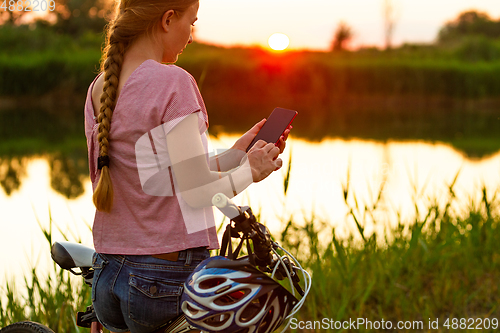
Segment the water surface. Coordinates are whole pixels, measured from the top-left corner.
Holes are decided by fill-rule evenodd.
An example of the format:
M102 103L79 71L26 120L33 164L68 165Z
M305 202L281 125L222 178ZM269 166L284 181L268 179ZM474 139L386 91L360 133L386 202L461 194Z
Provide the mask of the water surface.
M444 204L449 194L449 187L451 183L458 199L454 208L458 213L481 199L482 188L485 187L490 198L500 190L500 152L472 160L446 144L432 144L424 142L402 142L390 141L383 143L374 141L330 139L317 143L291 138L283 155L284 167L264 181L253 185L234 199L237 204L250 204L255 212L260 212L262 217L273 233L281 231L286 221L291 217L299 224L313 217L324 222L323 229L327 235L334 226L338 234L345 235L354 229L354 223L349 209L357 204L360 212L378 202L373 218L369 216L358 216L365 224L367 233L395 224L400 219L409 223L415 220L415 206L425 208L434 202ZM34 266L43 271L50 267L49 246L42 233L42 228L48 229L52 219L53 241L67 239L93 246L90 229L95 211L91 198L91 185L87 175L80 173L75 176L67 176L82 168L80 158L70 159L66 162L46 156L21 157L15 164L23 171L18 173L19 187L14 186L8 196L5 190L0 190L0 205L2 212L2 231L0 235L0 281L16 276L16 281ZM222 135L211 141L216 148L229 148L236 136ZM284 195L284 181L290 152L292 156L291 175L287 195ZM222 216L216 211L216 223L222 222ZM346 204L343 190L348 187L349 191Z

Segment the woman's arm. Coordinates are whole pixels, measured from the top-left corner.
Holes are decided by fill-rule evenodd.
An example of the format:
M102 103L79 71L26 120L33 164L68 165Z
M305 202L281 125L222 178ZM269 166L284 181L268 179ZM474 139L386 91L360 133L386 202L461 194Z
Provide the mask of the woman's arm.
M214 155L216 156L211 156L209 162L210 170L215 171L228 171L239 166L243 158L246 157L246 153L244 151L232 148L227 150L220 154Z
M238 167L225 172L210 171L208 158L204 150L198 128L198 114L191 114L174 127L167 135L167 145L174 175L183 199L191 206L195 208L210 206L212 197L217 193L222 192L231 198L241 192L253 182L257 182L265 178L273 171L281 167L282 161L277 158L280 150L272 144L267 144L261 140L255 146L241 161Z

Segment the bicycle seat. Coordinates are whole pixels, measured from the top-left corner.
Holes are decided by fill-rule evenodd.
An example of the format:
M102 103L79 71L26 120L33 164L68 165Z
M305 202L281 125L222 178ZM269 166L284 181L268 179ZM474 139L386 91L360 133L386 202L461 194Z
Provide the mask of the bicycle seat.
M70 269L78 267L82 268L83 267L88 268L92 267L92 258L95 250L89 247L85 246L81 244L68 242L56 242L52 245L51 252L51 257L61 268L70 270Z

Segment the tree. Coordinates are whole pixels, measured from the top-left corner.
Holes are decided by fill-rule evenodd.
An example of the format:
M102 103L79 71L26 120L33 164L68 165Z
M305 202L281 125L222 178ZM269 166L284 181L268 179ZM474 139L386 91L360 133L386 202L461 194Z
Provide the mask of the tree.
M11 10L11 6L8 1L2 5L4 5L8 8L5 11L4 8L0 9L0 25L10 25L12 26L21 24L29 15L30 12L26 10L18 10L17 7L17 1L14 6L12 6L15 10ZM30 9L31 7L26 8Z
M392 46L392 39L395 27L395 24L397 20L397 16L393 0L383 0L383 10L384 26L385 48L389 50Z
M71 35L75 37L79 36L88 31L102 33L106 23L106 19L110 17L113 7L113 1L107 0L52 0L55 6L53 9L48 11L46 17L37 18L37 24L46 26L50 25L58 33ZM17 26L28 23L33 23L33 17L29 11L19 11L15 10L0 11L0 25L4 25Z
M78 36L87 31L98 32L103 32L103 29L106 23L106 19L111 15L113 5L113 1L99 0L57 0L54 14L56 17L56 23L53 27L61 33L69 34L74 36Z
M332 50L335 51L341 51L345 49L347 43L348 44L353 37L353 33L351 28L348 24L343 21L341 21L338 25L335 31L334 35L334 39L332 43Z
M488 14L471 10L472 11L461 12L457 18L446 23L439 32L438 37L438 42L447 42L462 39L467 36L483 36L489 38L500 38L500 20L496 21L491 19Z

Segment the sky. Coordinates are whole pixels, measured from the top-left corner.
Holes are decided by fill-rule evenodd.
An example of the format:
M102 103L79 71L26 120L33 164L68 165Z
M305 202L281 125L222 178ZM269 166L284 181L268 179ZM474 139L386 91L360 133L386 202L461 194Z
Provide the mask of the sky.
M327 50L330 46L334 31L339 22L343 21L353 28L354 36L351 47L368 46L384 46L383 0L349 0L345 1L335 0L200 0L199 19L195 27L195 38L201 41L228 46L237 45L266 45L270 35L277 32L286 34L290 39L290 49L301 49ZM392 0L395 8L396 20L392 44L397 45L405 42L414 43L429 43L434 41L440 28L446 22L455 18L463 11L473 9L486 12L494 19L500 19L500 0Z

